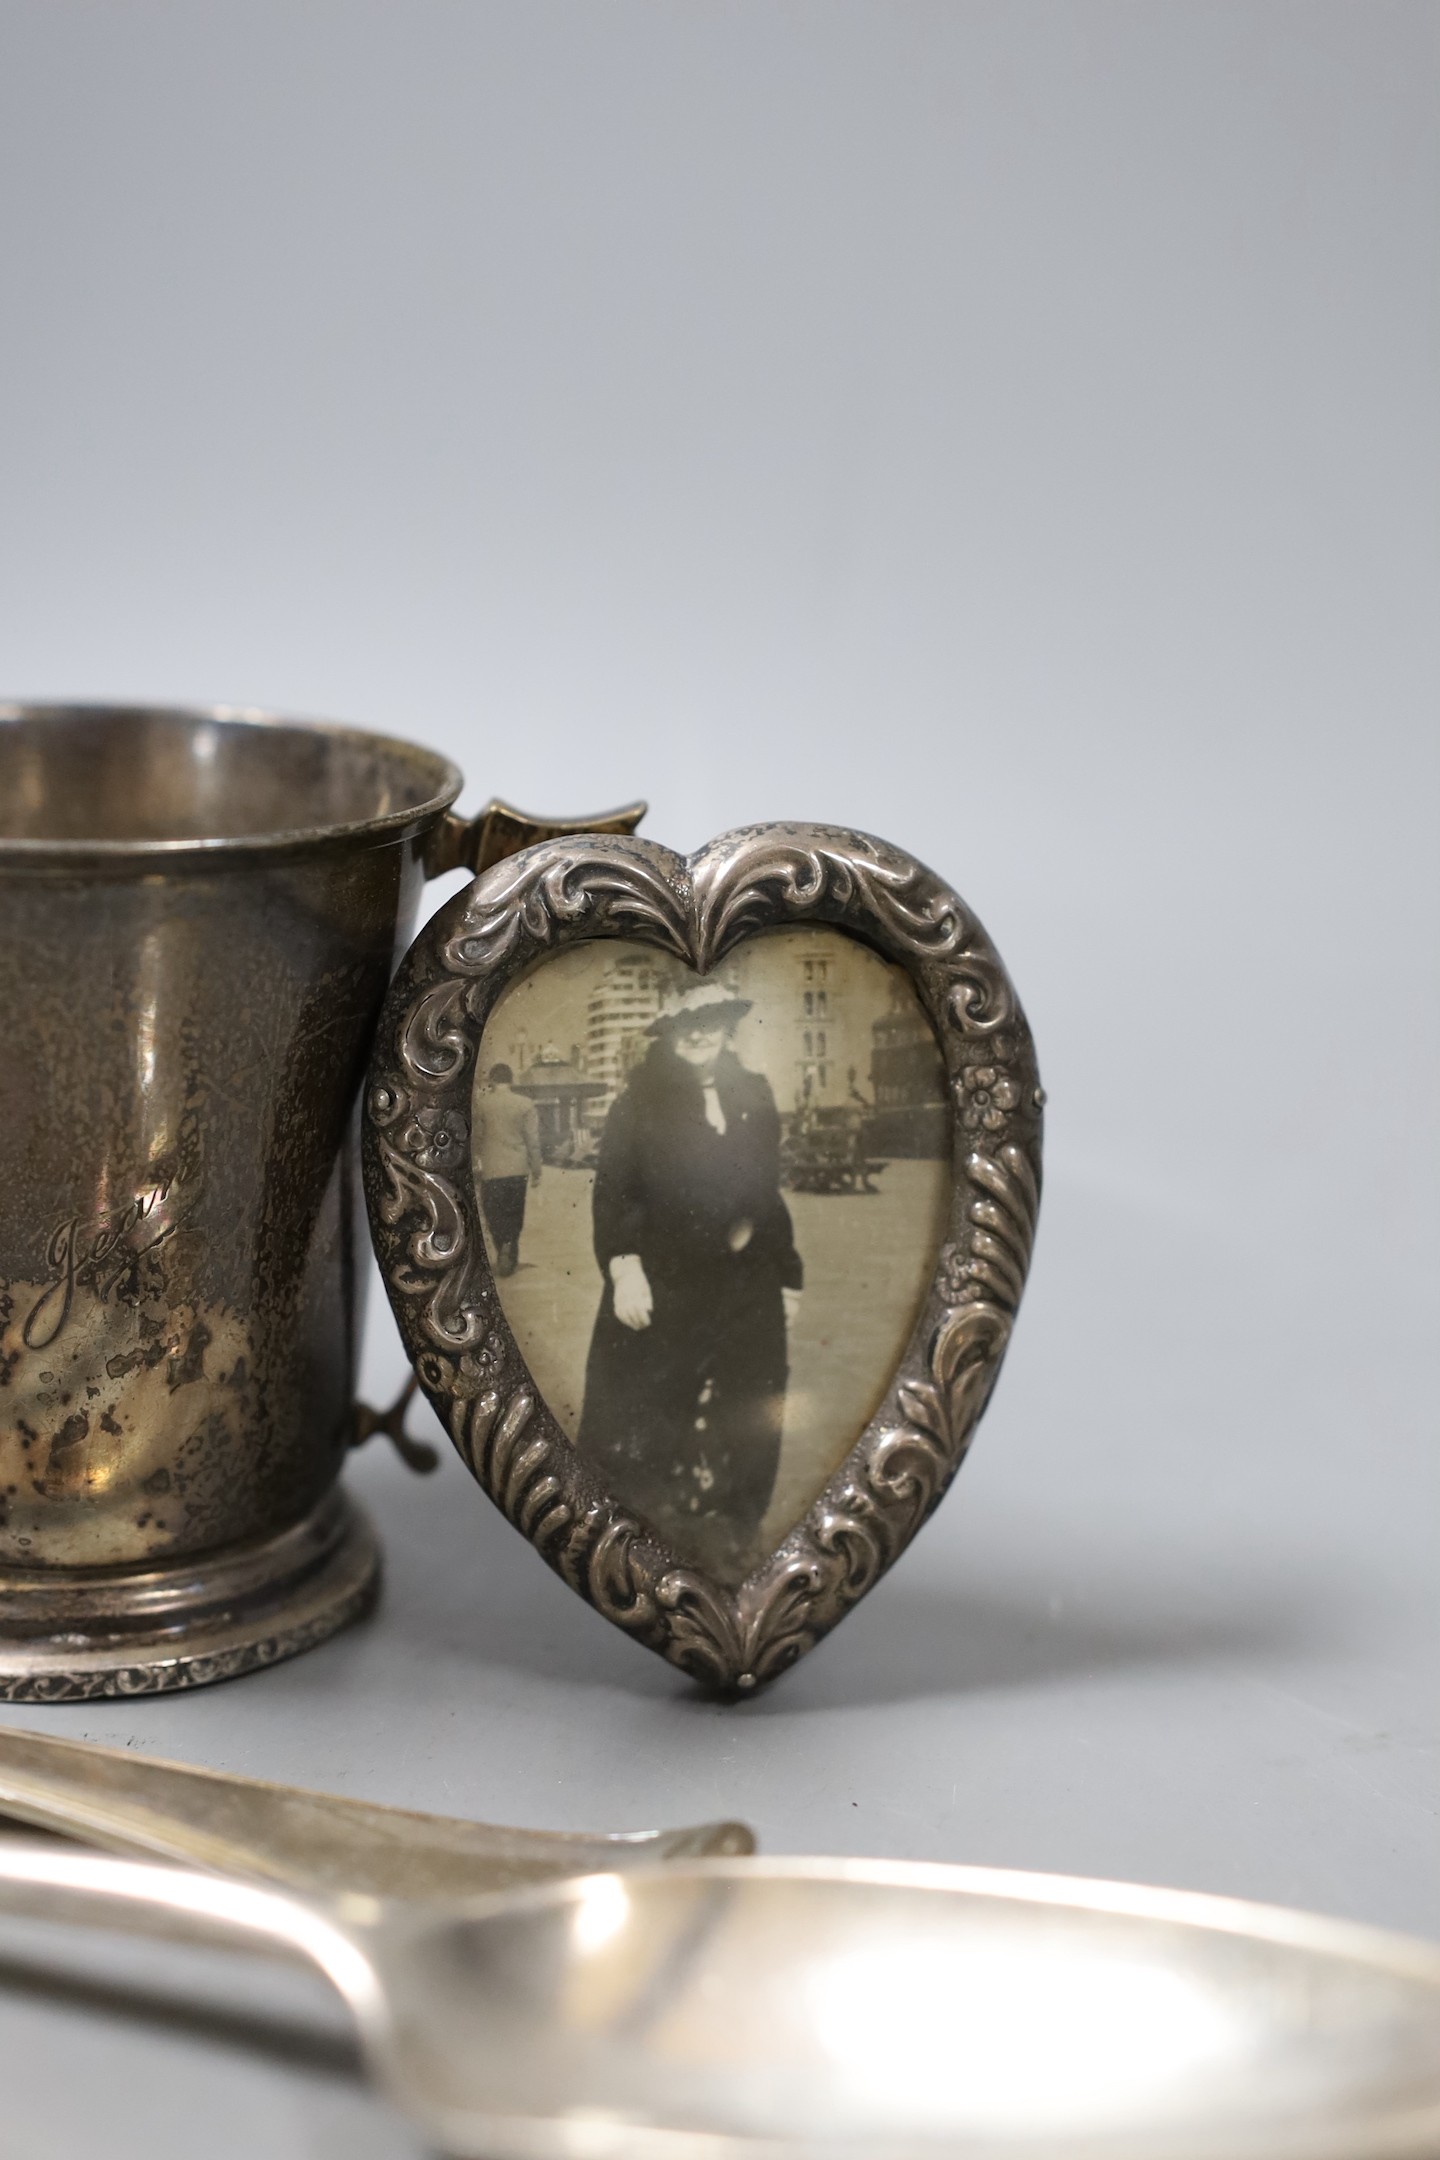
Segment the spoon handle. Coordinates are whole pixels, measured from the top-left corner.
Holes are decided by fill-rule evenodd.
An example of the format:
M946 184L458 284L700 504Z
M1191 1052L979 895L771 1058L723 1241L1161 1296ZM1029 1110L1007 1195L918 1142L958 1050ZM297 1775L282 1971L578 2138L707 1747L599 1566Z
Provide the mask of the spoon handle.
M632 1835L575 1835L503 1827L385 1807L0 1726L0 1814L122 1853L153 1855L317 1897L355 1892L384 1897L451 1898L490 1893L533 1882L668 1859L753 1852L754 1836L743 1823L718 1823Z
M370 1964L357 1940L320 1910L285 1894L203 1872L94 1854L55 1844L0 1838L0 1912L52 1922L110 1929L207 1947L297 1957L317 1967L349 2001L372 1980Z

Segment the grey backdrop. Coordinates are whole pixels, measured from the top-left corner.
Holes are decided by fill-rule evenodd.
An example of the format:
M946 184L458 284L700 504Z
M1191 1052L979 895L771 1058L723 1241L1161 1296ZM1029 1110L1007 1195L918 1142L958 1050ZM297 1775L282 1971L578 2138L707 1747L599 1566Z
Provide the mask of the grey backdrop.
M911 1854L1139 1877L1303 1903L1440 1933L1436 1839L1435 996L1437 22L1430 5L862 0L391 0L0 0L0 676L8 692L223 699L354 718L442 745L483 791L554 810L649 795L655 836L690 847L728 824L788 814L854 823L895 837L950 876L983 913L1027 999L1053 1104L1038 1264L1011 1360L971 1464L905 1566L795 1675L751 1707L718 1710L588 1614L529 1554L452 1462L427 1486L373 1453L354 1474L384 1520L391 1572L376 1623L285 1669L194 1698L7 1714L25 1723L418 1805L563 1826L745 1813L771 1848ZM326 2041L171 2010L170 2030L39 1973L62 1952L6 1927L0 2007L6 2150L161 2156L296 2155L410 2154ZM366 1386L383 1394L401 1370L388 1313L374 1307ZM318 2008L270 1977L253 1982L254 2017Z

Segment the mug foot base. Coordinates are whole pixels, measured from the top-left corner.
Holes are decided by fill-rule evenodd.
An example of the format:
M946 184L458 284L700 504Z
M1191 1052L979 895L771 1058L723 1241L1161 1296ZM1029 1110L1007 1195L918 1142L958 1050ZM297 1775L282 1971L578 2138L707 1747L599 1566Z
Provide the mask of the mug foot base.
M380 1559L375 1535L362 1509L334 1490L302 1522L270 1539L151 1570L0 1570L0 1701L55 1702L149 1694L206 1685L274 1664L316 1646L372 1609L378 1591Z

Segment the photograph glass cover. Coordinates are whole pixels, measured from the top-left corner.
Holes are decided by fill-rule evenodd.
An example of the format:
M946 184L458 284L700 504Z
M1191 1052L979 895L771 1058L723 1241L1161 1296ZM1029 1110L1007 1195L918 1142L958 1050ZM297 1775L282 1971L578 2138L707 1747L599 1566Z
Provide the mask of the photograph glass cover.
M486 1241L506 1318L541 1394L601 1483L683 1559L737 1584L806 1512L873 1415L918 1319L943 1234L951 1186L949 1111L940 1048L905 973L846 935L819 928L775 930L750 939L706 978L646 944L601 940L544 960L500 997L483 1033L476 1073L471 1146Z

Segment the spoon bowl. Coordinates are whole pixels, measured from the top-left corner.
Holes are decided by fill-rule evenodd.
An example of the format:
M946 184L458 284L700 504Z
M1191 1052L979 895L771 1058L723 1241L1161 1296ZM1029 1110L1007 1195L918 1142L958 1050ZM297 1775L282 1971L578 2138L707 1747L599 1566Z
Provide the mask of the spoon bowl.
M384 2001L360 2010L378 2065L446 2151L495 2159L764 2145L789 2152L1006 2154L1008 2160L1132 2154L1179 2160L1440 2153L1440 1953L1367 1930L1207 1897L964 1868L777 1859L705 1863L573 1882L427 1930L401 1919L376 1942L386 1978Z

